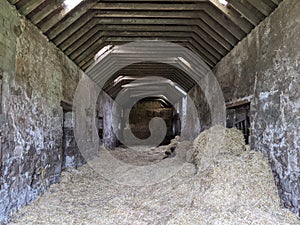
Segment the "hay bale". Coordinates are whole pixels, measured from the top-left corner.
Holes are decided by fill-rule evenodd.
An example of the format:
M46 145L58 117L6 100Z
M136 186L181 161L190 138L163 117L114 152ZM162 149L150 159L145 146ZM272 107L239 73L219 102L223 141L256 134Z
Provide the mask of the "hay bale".
M187 158L188 162L195 163L199 170L203 170L207 168L213 161L215 157L219 154L240 154L246 149L245 144L244 137L241 131L235 128L228 129L221 126L215 126L203 132L195 139L193 143L193 147L189 150L187 154Z

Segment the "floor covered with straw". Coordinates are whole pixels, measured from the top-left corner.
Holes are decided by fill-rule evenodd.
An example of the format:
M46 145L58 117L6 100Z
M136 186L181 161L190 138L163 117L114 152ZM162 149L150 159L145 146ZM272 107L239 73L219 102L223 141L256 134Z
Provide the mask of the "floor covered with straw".
M104 178L93 170L88 164L77 169L69 169L63 172L61 182L50 187L45 194L28 206L20 210L15 216L11 224L35 224L65 224L142 225L162 225L231 224L245 224L296 225L300 223L296 215L281 207L279 198L270 167L262 154L258 152L249 150L241 141L242 135L234 129L221 130L224 128L216 127L204 132L193 142L181 142L177 139L171 145L152 149L143 148L142 153L135 157L140 163L150 155L151 163L169 159L165 157L165 152L175 145L177 155L182 155L182 151L186 152L187 158L181 170L169 179L154 185L135 187L118 184ZM202 170L200 162L208 152L205 146L211 135L216 130L225 132L225 141L221 151L215 153L212 163ZM118 159L126 156L127 160L135 158L126 153L126 149L118 149L114 154Z

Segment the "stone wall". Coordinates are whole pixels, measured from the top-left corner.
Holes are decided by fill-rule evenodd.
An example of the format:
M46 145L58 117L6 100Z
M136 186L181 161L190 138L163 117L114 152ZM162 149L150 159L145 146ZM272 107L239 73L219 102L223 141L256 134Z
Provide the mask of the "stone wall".
M215 73L221 85L227 102L235 102L247 99L251 101L251 147L264 153L268 158L272 167L281 198L283 204L294 212L299 214L300 204L300 43L299 39L300 35L300 15L299 11L300 7L300 2L297 0L290 0L282 2L272 15L264 21L257 27L224 58L221 61L215 68Z
M19 15L15 9L6 1L0 1L0 70L3 76L1 116L1 139L2 159L0 195L0 224L5 223L14 211L33 200L42 193L51 184L59 180L62 166L62 142L63 110L59 103L63 100L71 103L79 77L79 69L43 36L40 31Z

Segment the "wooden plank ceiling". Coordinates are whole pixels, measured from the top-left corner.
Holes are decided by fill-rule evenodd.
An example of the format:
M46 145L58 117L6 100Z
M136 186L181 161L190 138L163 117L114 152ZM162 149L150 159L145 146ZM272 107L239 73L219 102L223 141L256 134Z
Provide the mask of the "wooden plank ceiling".
M34 24L59 48L82 69L86 70L94 61L95 54L106 45L117 45L139 40L160 40L174 42L186 47L201 56L204 61L212 68L241 40L256 26L269 15L270 15L282 0L228 0L227 7L216 0L83 0L74 8L70 10L66 7L66 1L62 0L8 0L11 4L15 5L19 12L25 16ZM171 70L174 74L182 73Z

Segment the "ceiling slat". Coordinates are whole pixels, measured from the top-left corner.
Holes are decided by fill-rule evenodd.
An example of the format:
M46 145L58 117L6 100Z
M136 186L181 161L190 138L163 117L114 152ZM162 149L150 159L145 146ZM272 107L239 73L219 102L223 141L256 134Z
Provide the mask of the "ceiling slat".
M102 32L100 37L108 39L111 37L114 38L119 38L121 39L119 40L132 38L132 40L138 39L140 38L144 38L144 39L150 36L154 39L174 39L179 38L184 40L190 38L191 35L189 33L175 32L177 33L159 32ZM202 52L208 58L213 61L222 57L221 55L216 52L213 48L206 44L201 40L196 41L196 39L195 35L192 35L191 40L192 44ZM90 44L91 43L87 43L87 47L82 46L81 51L78 50L70 55L70 58L73 59L77 58Z
M99 35L103 32L100 32L97 26L88 31L83 37L76 41L71 43L67 42L64 42L61 46L60 44L61 49L63 49L67 55L70 55L72 53L87 41L95 34Z
M253 13L246 8L239 0L228 0L228 1L232 7L236 9L239 13L254 25L256 26L257 25L260 23L260 19Z
M261 0L248 0L248 2L262 13L266 16L267 16L274 10L266 4Z
M52 40L54 38L59 34L63 32L70 26L77 21L80 21L81 24L83 24L90 20L92 18L93 18L96 12L92 11L88 11L89 6L86 6L81 13L78 13L74 14L70 17L69 17L47 32L48 37ZM92 2L87 5L93 5L94 3Z
M79 18L84 14L95 4L95 0L86 0L81 3L72 10L73 11L68 12L66 8L62 8L58 10L56 14L51 16L51 18L50 18L45 21L38 24L39 27L44 33L49 31L51 28L55 30L61 28L65 23L69 24L73 22ZM69 18L63 21L62 21L65 17Z
M213 62L216 62L217 60L214 56L203 47L199 44L192 38L188 37L169 36L157 36L151 39L153 40L174 41L182 40L183 41L187 40L197 49L199 53L203 54L205 57ZM123 36L125 37L119 36L113 37L109 36L105 36L105 35L102 31L102 36L98 35L99 40L113 41L118 41L126 43L127 42L142 40L149 40L149 38L147 34L140 33L137 37L131 36ZM70 55L70 58L77 62L81 61L87 53L86 54L86 49L90 49L89 48L94 45L89 40L86 44L86 45L81 46L80 48ZM93 43L94 43L95 39L92 39ZM94 56L96 53L92 55Z
M129 12L134 11L141 11L139 10L146 11L196 11L203 10L205 5L208 3L204 2L200 3L194 4L196 3L176 4L177 3L170 4L150 3L121 3L109 2L111 3L104 2L100 2L91 8L93 8L93 9L109 11L112 10L125 10Z
M231 7L222 5L218 0L210 0L211 3L225 15L237 25L246 33L248 33L253 29L253 25L242 17L240 17L242 16L238 13L232 8Z
M192 18L196 18L200 15L198 11L179 11L175 13L174 12L166 11L134 11L130 12L126 11L106 10L104 11L98 11L98 13L95 17L104 18L112 18L110 17L119 18L168 18L187 18L185 19Z
M60 6L61 6L64 0L60 0L58 1L52 1L48 4L33 15L30 19L33 24L37 24L53 12Z
M21 6L19 10L20 10L22 14L26 16L27 15L37 7L45 1L43 0L28 0L24 6L23 4L22 8Z
M166 19L159 19L161 20L153 19L136 19L131 21L123 20L119 18L114 19L99 19L99 22L95 19L89 21L88 23L84 24L82 20L78 21L76 27L81 28L74 32L75 28L70 30L66 31L52 41L56 44L62 44L60 48L65 49L79 39L84 35L97 24L103 24L103 26L99 26L99 30L105 30L105 28L112 30L113 28L117 28L121 26L125 29L129 29L134 26L139 26L143 29L147 29L147 27L159 26L163 30L170 29L175 26L181 29L186 29L190 31L192 27L196 33L201 33L204 37L204 38L209 40L212 39L211 42L216 42L227 50L231 50L232 47L222 36L226 36L226 34L219 35L217 32L201 20L191 19L182 20ZM174 32L174 29L170 30Z
M231 33L227 30L220 24L209 16L210 15L204 14L202 16L201 14L201 19L208 25L218 33L233 46L237 43L239 39L238 39Z
M74 33L70 33L74 30L72 30L64 32L60 35L56 37L53 41L55 44L59 45L60 48L65 50L66 49L74 43L80 39L90 31L90 30L95 29L95 28L98 24L98 20L94 18L87 23L81 25L83 26L79 26L79 30L78 28Z
M226 17L225 16L221 16L214 11L213 7L210 7L206 9L205 13L209 15L209 16L215 20L227 30L232 33L232 35L236 37L238 39L242 39L245 35L245 34L242 30Z
M96 50L91 45L89 48L84 54L86 55L82 57L83 59L82 61L80 58L80 62L77 64L81 67L82 66L86 66L86 64L89 64L93 62L94 55L103 47L109 44L117 45L122 44L123 44L138 40L150 40L147 38L137 38L139 39L131 38L122 38L124 39L116 38L106 38L106 40L101 39L97 42L95 46L97 46ZM191 44L191 40L182 39L178 38L174 39L168 38L161 38L161 40L166 41L171 41L185 46L196 53L198 53L202 58L209 66L213 66L215 64L210 60L198 50L195 46Z
M226 0L230 3L226 7L217 0L84 0L73 9L68 9L63 0L7 0L34 24L36 24L45 35L80 67L84 70L93 63L95 54L104 46L110 44L116 45L141 40L160 40L174 42L186 47L200 56L211 68L257 25L277 7L281 0ZM177 71L172 71L178 82L184 82Z
M192 32L196 33L199 37L203 37L203 40L213 47L216 50L222 55L226 54L226 50L223 46L213 39L207 34L197 26L163 26L155 25L157 26L141 25L135 25L131 26L125 25L98 25L98 28L93 28L93 29L89 26L85 26L83 30L79 32L84 32L83 36L87 34L89 30L94 30L110 31L112 36L114 31L123 31L121 32L128 31L139 31L144 30L142 31L167 32L171 32L171 33L180 31L188 33L184 36L189 35L191 35ZM73 35L70 39L68 39L67 45L62 45L60 46L63 50L64 49L74 43L75 43L77 35ZM90 24L90 25L95 24L95 22Z
M211 26L207 25L212 23L207 20L207 22L206 24L203 20L199 19L200 20L197 20L198 27L199 27L214 39L221 45L226 49L229 51L231 50L233 45L234 45L235 39L230 45L230 41L227 40L233 40L234 38L229 37L227 31L220 29L213 29Z
M192 51L197 54L197 50L191 45L190 44L189 42L175 41L173 42L177 44L178 44ZM84 70L86 70L89 66L93 64L94 61L94 57L89 56L85 62L80 65L80 67ZM100 49L106 45L108 44L112 44L113 43L104 42L103 44L99 46L99 50ZM113 44L117 45L124 44L124 42L114 42ZM213 67L213 65L208 62L205 63L211 67Z

